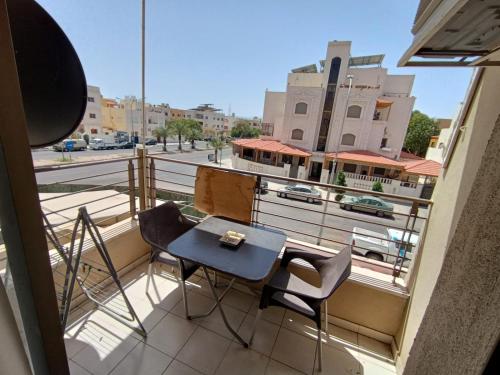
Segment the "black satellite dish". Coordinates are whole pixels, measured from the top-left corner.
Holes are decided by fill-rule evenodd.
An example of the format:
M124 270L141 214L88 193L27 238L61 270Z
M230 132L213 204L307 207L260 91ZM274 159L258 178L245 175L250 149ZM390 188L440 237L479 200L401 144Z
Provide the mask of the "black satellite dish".
M41 147L53 144L65 138L74 132L80 123L85 112L87 100L87 87L84 72L77 54L69 40L60 27L46 11L33 0L7 0L7 5L20 85L26 117L29 141L32 148Z

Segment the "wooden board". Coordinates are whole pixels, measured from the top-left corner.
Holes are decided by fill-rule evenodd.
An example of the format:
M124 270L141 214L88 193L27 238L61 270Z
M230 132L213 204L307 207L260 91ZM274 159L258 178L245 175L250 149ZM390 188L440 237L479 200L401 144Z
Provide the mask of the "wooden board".
M250 223L251 219L254 191L256 184L256 177L225 171L199 166L197 172L195 186L195 208L210 215L216 216L220 216L236 220L245 223Z

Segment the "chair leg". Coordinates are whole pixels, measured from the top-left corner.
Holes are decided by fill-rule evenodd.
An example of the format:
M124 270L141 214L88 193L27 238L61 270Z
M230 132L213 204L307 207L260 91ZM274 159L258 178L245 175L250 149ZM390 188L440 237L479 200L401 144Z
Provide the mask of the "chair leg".
M258 311L256 317L254 321L252 330L251 335L249 341L249 346L251 346L253 341L254 335L255 335L258 323L261 317L262 311L263 311L262 309L258 309Z
M152 274L152 272L153 262L150 262L148 266L147 278L146 289L146 293L148 293L150 281Z
M318 371L321 372L322 370L322 350L321 327L318 327L317 339L318 353Z
M182 294L184 309L185 317L186 319L190 319L189 314L188 304L186 288L183 269L183 264L182 266L181 260L178 260L179 276L180 277L177 277L178 282L181 284Z
M324 310L325 328L325 332L328 340L329 325L328 320L328 303L327 298L324 303Z

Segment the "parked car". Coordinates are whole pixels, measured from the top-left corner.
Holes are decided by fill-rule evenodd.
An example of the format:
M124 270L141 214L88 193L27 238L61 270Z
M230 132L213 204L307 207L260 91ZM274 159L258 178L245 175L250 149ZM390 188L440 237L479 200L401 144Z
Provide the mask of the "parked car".
M157 144L157 140L153 139L148 139L145 141L145 145L155 145Z
M262 179L259 187L258 190L261 194L263 194L267 193L268 189L268 182L266 181L262 181Z
M124 142L119 144L118 148L123 149L131 149L135 147L135 144L132 142Z
M339 205L341 209L349 210L354 210L366 212L373 213L380 217L389 216L387 217L392 217L393 211L393 205L385 201L380 198L372 196L361 196L357 197L353 196L348 196L346 195L340 200Z
M54 151L79 151L86 150L87 148L87 144L85 140L81 139L66 139L58 143L53 146ZM72 148L68 147L68 142L72 142L73 144Z
M97 138L93 139L91 139L89 143L89 148L93 150L108 150L115 149L119 148L119 144L113 141Z
M402 243L403 234L403 230L391 229L387 228L385 233L377 232L358 227L354 227L351 243L353 247L353 252L371 259L392 263L395 262L399 254L400 259L404 258L403 266L407 267L412 259L414 251L418 243L419 237L417 234L411 234L407 231L404 237L406 242L410 239L411 246L407 246L406 255L405 250L406 243Z
M289 198L294 199L304 200L310 203L317 203L317 202L321 203L321 192L313 187L305 185L290 185L285 187L278 190L277 195L279 197Z

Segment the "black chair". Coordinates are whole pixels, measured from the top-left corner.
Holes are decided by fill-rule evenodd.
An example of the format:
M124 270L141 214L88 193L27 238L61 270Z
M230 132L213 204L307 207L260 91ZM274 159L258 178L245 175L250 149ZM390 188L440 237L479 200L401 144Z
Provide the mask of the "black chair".
M170 243L183 234L195 226L197 223L185 217L180 211L175 203L171 202L167 202L157 207L143 211L138 213L141 234L143 238L151 247L146 287L146 293L148 292L154 261L179 268L179 275L182 292L186 319L189 315L185 282L199 267L199 266L191 262L178 259L169 254L167 248Z
M319 371L321 371L322 361L321 332L321 305L325 302L325 324L328 328L327 311L327 300L333 293L349 276L351 272L351 247L347 246L334 257L293 248L286 248L280 266L269 282L264 286L259 307L250 339L251 344L263 309L269 306L280 306L291 310L315 321L317 328ZM287 270L290 261L297 258L301 259L311 264L319 274L321 281L321 287L313 286Z

